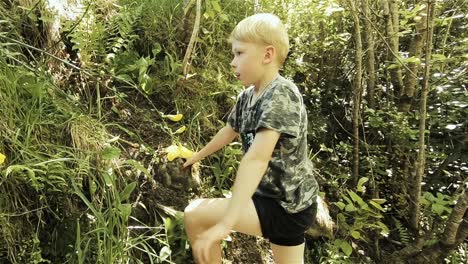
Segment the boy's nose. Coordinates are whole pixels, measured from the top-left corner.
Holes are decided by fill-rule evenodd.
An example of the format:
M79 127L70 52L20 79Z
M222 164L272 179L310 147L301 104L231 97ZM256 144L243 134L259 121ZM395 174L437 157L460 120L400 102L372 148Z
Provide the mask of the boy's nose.
M230 62L230 66L233 68L235 68L235 65L234 60L236 59L234 59Z

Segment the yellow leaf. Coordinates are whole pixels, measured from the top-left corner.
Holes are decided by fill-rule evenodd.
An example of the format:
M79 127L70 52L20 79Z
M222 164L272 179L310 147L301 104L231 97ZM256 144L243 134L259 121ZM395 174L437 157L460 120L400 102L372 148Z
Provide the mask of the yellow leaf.
M176 122L181 120L183 116L183 114L177 114L175 115L167 115L163 116L171 120Z
M167 158L169 161L173 161L174 159L178 157L178 153L175 152L171 152L167 154Z
M0 165L4 163L6 156L4 154L0 153Z
M179 148L180 156L183 158L188 158L192 156L193 154L193 152L185 147L184 146L180 146Z
M181 127L174 132L174 134L178 134L182 133L186 130L186 126L185 125Z
M175 145L172 145L166 148L167 155L167 159L170 161L172 161L176 158L180 156L179 147Z
M178 157L185 158L185 159L191 157L193 154L193 152L185 147L180 145L178 146L174 145L170 145L172 146L167 147L165 151L167 152L167 157L168 161L172 161L176 158L180 158Z
M178 150L178 146L174 145L170 145L172 146L167 147L165 151L168 152L177 152Z

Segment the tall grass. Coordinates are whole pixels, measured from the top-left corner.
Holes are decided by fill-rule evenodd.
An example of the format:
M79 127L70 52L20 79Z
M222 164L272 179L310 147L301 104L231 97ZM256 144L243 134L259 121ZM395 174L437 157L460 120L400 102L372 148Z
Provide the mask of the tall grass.
M81 110L86 108L69 99L66 93L56 87L50 75L43 71L22 65L27 65L24 57L13 52L16 44L3 42L0 46L0 153L5 154L6 160L0 167L0 240L4 242L0 246L0 263L54 263L58 262L79 263L159 263L163 261L158 250L167 244L163 226L151 227L141 224L137 226L129 226L129 220L135 206L133 193L137 184L133 175L123 177L121 170L120 150L112 146L111 137L102 124ZM140 232L130 232L137 228Z

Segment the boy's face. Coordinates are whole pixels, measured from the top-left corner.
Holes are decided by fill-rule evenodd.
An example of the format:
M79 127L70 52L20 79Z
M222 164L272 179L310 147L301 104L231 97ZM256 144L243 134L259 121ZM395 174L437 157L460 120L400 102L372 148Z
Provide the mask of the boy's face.
M230 65L232 66L238 80L240 80L243 85L246 86L254 85L258 87L261 81L261 77L264 75L265 67L265 63L269 61L269 59L266 59L267 51L266 47L262 45L250 42L246 42L235 40L232 43L232 50L234 57Z

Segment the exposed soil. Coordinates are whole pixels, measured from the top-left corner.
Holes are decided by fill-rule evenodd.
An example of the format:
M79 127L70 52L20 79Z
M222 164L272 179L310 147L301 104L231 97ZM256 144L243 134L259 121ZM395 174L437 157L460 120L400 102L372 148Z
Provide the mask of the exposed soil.
M225 259L222 263L243 264L274 264L268 241L262 238L258 238L250 236L240 233L234 233L230 236L232 237L232 241L227 243L228 244L224 251Z
M261 238L257 238L239 233L233 233L231 236L232 241L224 242L225 246L223 248L223 263L242 264L242 263L249 264L257 263L262 264L267 264L274 263L272 259L271 252L269 252L269 245L267 241ZM151 184L147 183L142 186L141 193L141 201L148 207L156 204L160 204L174 209L178 211L182 211L188 205L189 201L193 195L193 193L188 193L181 190L175 190L165 187L160 183L156 182L155 186L151 187ZM151 221L148 217L147 219L152 222L158 222L158 218Z

